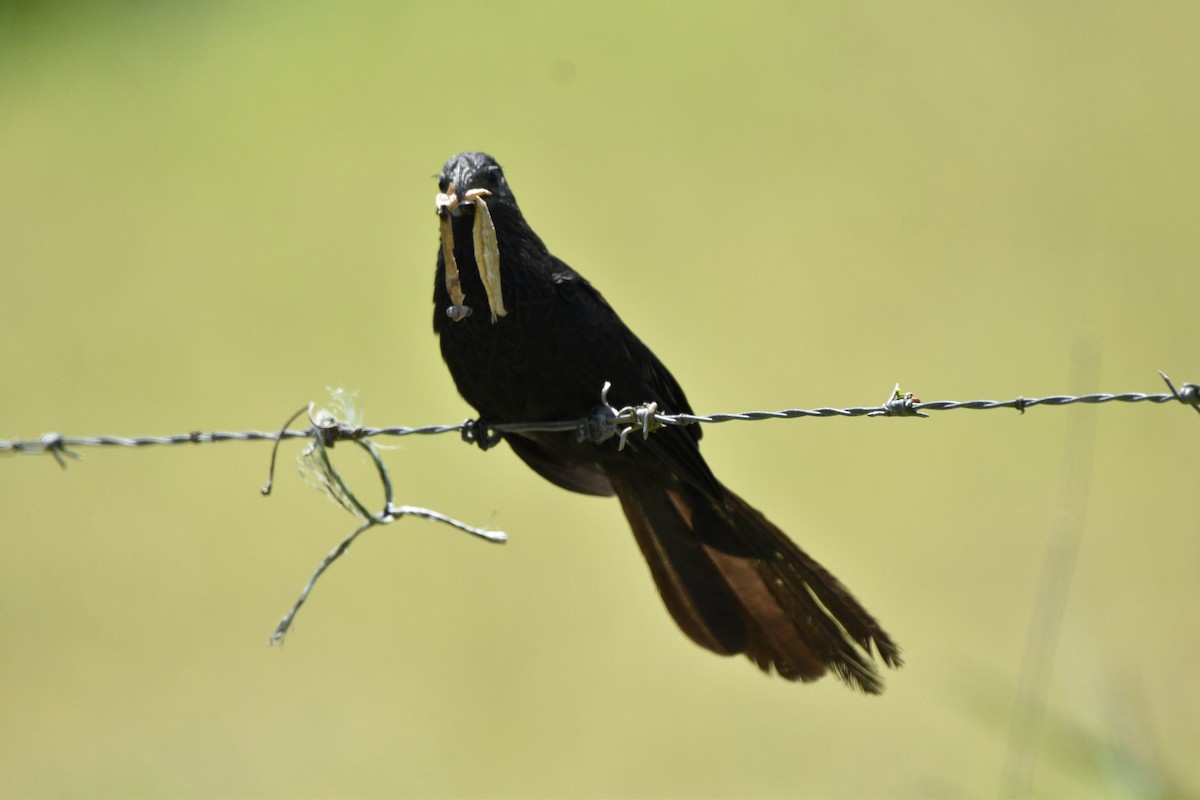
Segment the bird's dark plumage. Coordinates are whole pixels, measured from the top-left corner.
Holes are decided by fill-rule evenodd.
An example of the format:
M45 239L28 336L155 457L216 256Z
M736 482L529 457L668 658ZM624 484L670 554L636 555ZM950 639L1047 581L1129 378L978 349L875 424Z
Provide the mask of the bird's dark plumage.
M681 629L698 644L722 655L743 653L763 669L793 680L815 680L829 669L851 685L875 694L883 689L872 651L889 667L901 664L898 647L844 586L767 519L717 480L699 452L700 427L661 428L646 439L631 437L622 451L614 439L598 444L579 440L575 432L503 434L514 451L539 474L565 489L595 495L617 495L666 606ZM665 413L692 412L682 388L658 358L631 332L592 285L550 252L524 219L499 165L485 153L464 153L449 159L438 178L441 192L457 201L439 206L453 233L453 255L469 315L456 321L446 311L456 303L448 288L445 250L438 254L434 323L443 356L459 390L486 423L574 420L586 416L599 406L601 387L610 382L609 402L616 407L654 402ZM476 205L464 197L482 197L495 230L504 315L490 316L488 291L476 260Z

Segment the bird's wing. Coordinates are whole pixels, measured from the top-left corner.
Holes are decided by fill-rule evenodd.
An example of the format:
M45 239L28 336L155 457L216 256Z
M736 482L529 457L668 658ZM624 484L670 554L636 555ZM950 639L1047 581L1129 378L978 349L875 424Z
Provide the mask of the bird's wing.
M606 382L610 382L609 402L617 407L655 402L662 413L691 413L692 409L681 386L663 363L624 323L592 285L556 258L555 282L570 314L589 309L588 318L602 317L602 323L588 326L585 334L593 338L582 351L588 354L589 363L577 366L577 377L585 382L581 388L595 392ZM719 484L699 452L700 426L667 426L654 432L644 440L637 434L629 435L628 444L637 450L644 449L664 460L687 481L719 494ZM594 314L597 307L602 309L603 315Z

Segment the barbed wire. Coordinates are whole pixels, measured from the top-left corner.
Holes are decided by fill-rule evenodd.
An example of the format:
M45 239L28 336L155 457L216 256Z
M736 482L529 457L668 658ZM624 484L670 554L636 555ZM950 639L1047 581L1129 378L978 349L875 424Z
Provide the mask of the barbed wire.
M161 436L122 437L116 436L70 437L50 432L36 439L0 440L0 454L50 454L64 468L67 458L81 458L70 448L115 446L135 448L234 441L273 441L267 482L260 491L267 496L272 491L279 444L289 439L311 440L299 458L304 479L362 522L323 558L273 632L268 643L280 644L318 580L361 534L373 527L389 524L410 516L437 522L495 544L507 541L506 533L479 528L427 508L395 504L389 474L371 438L382 436L434 435L458 432L463 440L485 449L497 443L503 433L574 432L580 440L601 443L617 436L619 448L625 448L629 436L639 432L645 437L665 426L819 417L925 417L932 411L1014 409L1021 413L1033 407L1110 403L1183 403L1200 412L1200 384L1186 383L1178 390L1166 374L1159 372L1170 393L1098 393L1076 396L1017 397L1006 401L987 400L922 402L896 385L883 404L867 407L791 409L703 415L662 413L654 403L616 408L608 402L609 383L602 386L598 409L582 419L547 422L498 422L470 420L455 424L408 427L365 427L358 423L358 412L352 394L335 389L331 404L335 410L318 409L313 402L294 413L278 431L198 432ZM351 442L371 457L383 489L384 507L374 514L360 501L331 463L328 452L339 441ZM288 428L300 415L307 415L310 426L303 430Z
M64 457L79 458L70 448L117 446L134 448L233 441L273 441L320 437L327 447L338 441L358 441L381 436L436 435L458 432L467 441L486 445L504 433L551 432L576 431L580 439L601 442L616 435L623 447L629 435L640 431L645 437L660 427L815 417L926 417L934 411L1014 409L1021 413L1037 406L1063 406L1076 404L1180 402L1200 411L1200 384L1186 383L1178 389L1164 373L1158 372L1170 389L1170 393L1096 393L1084 395L1019 396L1001 401L984 399L963 401L946 400L923 402L896 386L887 400L877 406L827 407L706 414L671 414L660 411L655 403L615 408L607 402L608 383L600 391L601 404L594 413L581 419L537 422L482 422L470 419L460 423L417 426L366 427L330 416L306 430L284 429L277 431L195 431L173 435L125 437L108 435L73 437L51 432L34 439L0 440L0 453L50 454L65 467Z

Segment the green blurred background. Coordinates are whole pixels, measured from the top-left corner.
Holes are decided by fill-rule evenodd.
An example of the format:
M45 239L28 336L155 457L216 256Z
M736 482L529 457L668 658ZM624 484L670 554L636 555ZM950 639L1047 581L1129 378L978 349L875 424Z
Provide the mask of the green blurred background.
M265 3L7 4L0 7L0 437L270 429L332 385L358 390L368 425L456 422L470 414L442 367L430 326L436 235L433 174L456 151L484 148L501 160L528 217L553 250L590 278L677 374L700 412L879 403L897 380L924 400L1164 389L1155 371L1200 380L1194 322L1200 273L1200 5L1083 3L443 4ZM1010 730L1046 547L1066 520L1084 525L1068 602L1056 645L1044 732L1014 737L1038 755L1035 796L1183 795L1200 787L1198 417L1181 407L1111 405L982 414L960 411L922 420L809 420L709 427L704 449L717 472L843 578L904 646L908 663L881 698L860 697L832 680L793 686L692 646L664 612L616 503L557 491L500 449L483 454L447 437L400 441L386 455L400 499L510 532L501 548L413 519L367 534L322 581L282 650L264 643L317 562L354 522L294 476L298 442L284 446L276 495L259 497L270 452L266 443L87 452L64 472L48 456L0 458L0 793L9 796L991 796L1020 788L1003 778L1014 749ZM369 478L356 455L339 453L348 473Z

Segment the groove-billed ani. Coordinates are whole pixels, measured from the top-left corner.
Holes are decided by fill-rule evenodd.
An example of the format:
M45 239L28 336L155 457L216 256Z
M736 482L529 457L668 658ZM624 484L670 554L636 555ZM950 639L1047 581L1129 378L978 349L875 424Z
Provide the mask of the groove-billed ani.
M814 680L830 669L847 683L872 694L883 690L871 650L890 668L901 664L898 647L842 584L767 519L717 480L699 452L700 427L664 427L646 438L632 437L622 451L614 438L598 444L580 439L576 432L502 434L518 456L543 477L564 488L592 495L617 495L668 610L681 629L698 644L721 655L743 653L765 671L773 669L788 680ZM591 284L550 252L524 219L499 165L485 153L463 153L448 160L439 177L443 241L437 264L434 324L443 356L462 396L479 412L481 425L585 418L599 407L602 385L610 381L609 402L616 407L654 402L665 413L691 413L687 397L671 373L626 325ZM448 285L447 252L452 252Z

